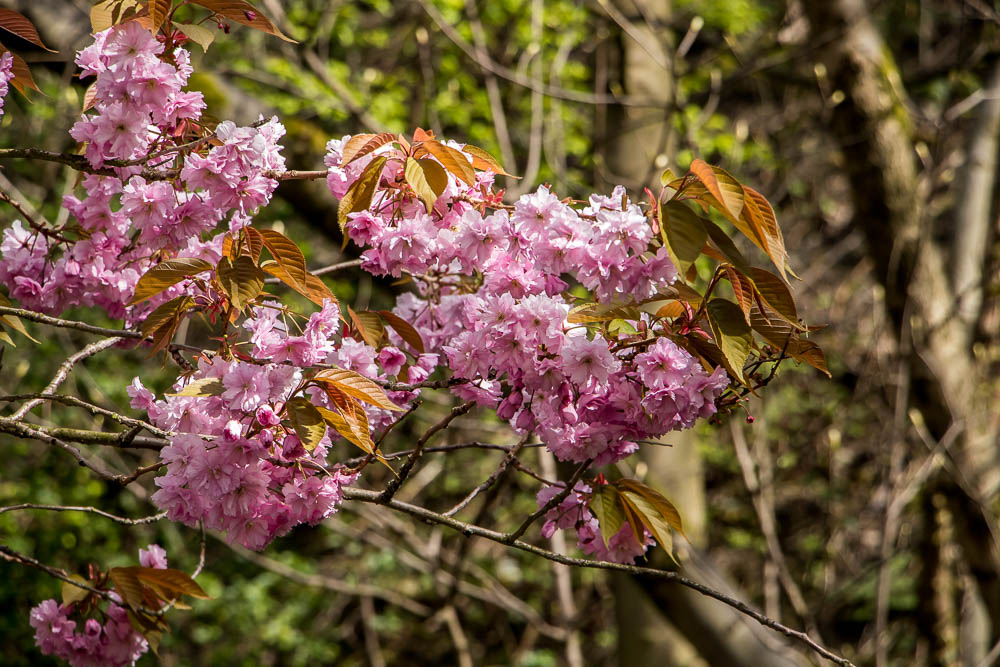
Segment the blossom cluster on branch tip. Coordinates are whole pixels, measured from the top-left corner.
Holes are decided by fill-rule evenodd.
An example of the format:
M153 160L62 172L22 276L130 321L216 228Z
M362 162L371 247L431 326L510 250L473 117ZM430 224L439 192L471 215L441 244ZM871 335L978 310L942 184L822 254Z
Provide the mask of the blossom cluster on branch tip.
M104 618L103 624L98 618L85 618L82 629L77 629L78 621L71 618L79 615L78 603L61 604L53 599L45 600L30 610L30 624L35 631L35 641L43 653L61 658L74 667L120 667L134 664L148 649L148 643L141 633L135 630L130 621L128 611L117 593L110 592L114 601L109 601L106 608L100 616ZM139 550L139 561L143 568L167 569L166 551L158 545L154 544Z

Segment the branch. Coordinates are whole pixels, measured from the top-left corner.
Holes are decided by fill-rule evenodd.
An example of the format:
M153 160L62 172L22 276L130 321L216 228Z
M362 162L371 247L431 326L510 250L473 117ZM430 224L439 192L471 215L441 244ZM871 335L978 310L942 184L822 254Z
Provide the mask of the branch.
M102 598L116 603L119 601L111 596L109 592L100 590L80 581L72 579L64 570L47 565L29 556L27 556L11 549L5 545L0 545L0 558L9 562L16 562L42 571L53 577L97 595Z
M475 405L475 401L469 401L454 408L440 421L429 428L421 437L399 472L398 477L391 480L380 496L384 502L388 502L406 479L416 462L422 454L423 448L427 441L436 433L446 428L454 419L470 411Z
M516 458L518 454L532 434L529 432L517 443L508 449L507 454L498 466L488 478L471 492L461 501L448 511L443 513L443 516L451 517L469 505L475 497L492 486L497 480L507 469Z
M843 667L855 667L852 662L833 653L814 641L805 633L788 627L760 613L738 600L674 572L630 565L589 560L561 555L516 539L510 540L506 534L463 522L415 505L396 500L381 500L382 494L376 491L351 488L344 488L343 493L345 499L384 505L390 508L410 515L421 520L446 526L469 537L474 536L494 541L549 560L571 566L625 572L633 575L671 581L719 601L752 618L762 625L803 643L823 658Z
M87 410L94 415L106 416L123 425L143 428L156 435L166 438L174 434L169 431L163 430L143 420L132 418L87 402L75 397L67 395L46 393L29 393L0 396L0 402L11 402L32 399L52 401L83 408Z
M112 520L117 523L131 526L148 524L156 522L166 517L168 512L162 512L158 514L136 519L132 519L111 514L98 508L85 506L72 506L50 505L26 503L12 506L0 507L0 514L12 511L17 511L30 509L39 510L45 510L61 512L68 511L76 511L93 513Z
M553 508L558 506L572 491L576 484L593 461L593 459L586 459L577 469L565 485L565 488L547 502L544 506L540 508L526 519L515 531L504 536L504 543L508 544L512 544L518 540L536 520Z

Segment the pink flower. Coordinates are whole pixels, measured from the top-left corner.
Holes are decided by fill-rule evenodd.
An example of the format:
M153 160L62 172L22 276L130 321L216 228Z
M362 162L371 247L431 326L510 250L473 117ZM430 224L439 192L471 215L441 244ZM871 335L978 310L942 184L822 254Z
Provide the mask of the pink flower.
M613 356L609 351L606 343L599 339L590 340L583 336L569 337L564 343L560 352L564 365L565 372L571 381L582 387L595 383L599 385L607 382L610 374L618 372L621 366L620 361Z
M151 568L164 569L168 567L165 549L155 544L151 544L145 549L139 549L139 558L140 564L144 567Z

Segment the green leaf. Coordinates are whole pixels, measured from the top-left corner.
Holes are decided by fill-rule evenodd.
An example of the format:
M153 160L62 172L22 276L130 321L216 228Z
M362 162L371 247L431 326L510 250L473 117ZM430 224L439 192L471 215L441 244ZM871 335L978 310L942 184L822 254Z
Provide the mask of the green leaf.
M443 167L432 159L415 159L408 156L405 167L405 175L406 181L425 205L428 213L432 211L435 202L447 186L447 175Z
M751 266L736 246L732 239L717 225L712 221L702 218L705 228L712 243L722 256L737 268L741 272L745 275L749 274Z
M315 374L317 379L321 378L332 383L345 394L380 408L392 411L399 411L403 410L389 399L382 388L370 379L353 371L344 369L326 369Z
M610 321L616 319L639 320L641 316L639 308L633 305L622 305L591 303L585 303L571 308L567 316L567 322L579 324Z
M318 408L307 399L303 397L294 397L286 403L286 411L295 431L306 450L312 452L321 441L326 432L326 423Z
M215 378L201 378L192 381L188 384L179 392L165 394L169 396L207 397L214 396L218 396L224 393L225 389L224 385L221 379Z
M14 342L7 333L0 328L0 341L5 342L12 347L16 348L16 344Z
M63 581L61 587L62 606L67 606L85 599L91 594L90 591L67 582ZM81 576L73 573L68 577L74 581L87 585L88 581Z
M214 40L215 36L215 32L200 25L183 23L174 23L174 25L190 39L199 45L206 52Z
M619 531L624 521L624 512L620 503L617 489L609 485L600 485L595 490L591 498L589 505L591 511L598 520L604 543L606 547L609 539Z
M266 275L264 271L257 266L253 259L245 255L241 255L232 261L225 256L220 260L217 269L217 278L224 291L228 294L234 307L238 312L242 312L246 305L260 294L263 288Z
M411 324L391 311L383 310L376 311L395 332L419 354L423 354L425 350L421 336Z
M361 211L367 210L371 203L383 169L387 161L387 156L378 156L372 160L359 177L350 187L338 204L338 218L342 233L346 236L345 227L349 214Z
M725 366L731 375L745 384L743 368L748 357L752 341L751 329L739 307L733 302L720 298L713 298L706 304L710 324L716 343L722 352Z
M667 186L677 178L671 169L667 168L661 174L660 178L661 186Z
M661 222L665 232L672 258L677 265L678 272L681 276L685 275L688 269L700 255L708 237L708 233L702 220L689 206L677 201L670 201L662 209L663 215Z
M301 285L305 287L308 273L304 256L296 244L284 235L272 229L256 230L262 239L263 243L274 259L285 271L290 277Z
M607 328L608 333L612 335L617 335L623 333L630 335L634 335L638 333L637 329L629 322L623 319L614 319L609 322Z
M162 262L152 267L141 277L137 283L133 297L128 305L134 305L156 295L184 279L212 269L212 265L204 260L196 258L177 258Z

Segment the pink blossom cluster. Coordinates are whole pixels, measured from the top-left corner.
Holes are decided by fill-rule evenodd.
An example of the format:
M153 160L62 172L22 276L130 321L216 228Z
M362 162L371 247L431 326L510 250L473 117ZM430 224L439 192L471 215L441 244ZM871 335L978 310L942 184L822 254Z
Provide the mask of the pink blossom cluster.
M191 123L199 121L204 105L201 93L182 91L192 71L189 53L179 47L165 54L164 45L134 20L97 34L93 44L80 52L76 61L85 76L95 75L93 113L85 114L70 131L73 137L86 144L86 157L95 168L113 159L144 163L114 168L120 177L86 175L81 183L85 196L66 195L63 204L75 218L82 237L69 245L53 240L53 236L15 226L5 231L0 246L0 280L11 287L11 294L26 307L54 314L72 306L99 306L115 318L138 315L185 290L178 285L132 313L126 307L142 274L149 268L154 251L164 258L179 255L219 260L222 234L204 242L201 237L228 217L231 231L250 223L248 217L269 200L278 182L264 173L285 168L278 143L285 128L275 119L244 128L227 121L218 125L208 154L187 153L179 179L169 181L154 175L165 174L180 149L178 138Z
M279 415L285 402L302 392L303 368L325 363L383 380L398 372L407 357L397 348L389 346L377 352L367 344L340 336L340 309L328 300L322 309L312 314L297 333L288 329L278 302L265 302L244 321L243 328L249 333L248 352L254 359L268 359L268 363L202 358L195 373L174 385L178 393L193 382L219 380L221 392L200 396L167 395L160 401L136 378L128 390L134 408L145 410L158 427L176 433L160 454L168 472L154 480L159 489L153 496L154 503L168 511L168 518L191 525L203 520L209 528L226 531L228 539L257 550L302 522L314 525L334 512L342 499L342 486L353 484L358 475L339 466L327 469L326 458L339 435L331 429L310 453L293 430L282 424ZM391 411L364 405L371 431L387 426L393 419ZM434 358L428 354L411 364L410 380L423 380L432 368ZM328 396L313 384L304 395L315 405L334 410ZM415 392L389 392L388 396L402 405L416 397Z
M6 51L0 55L0 118L2 118L4 109L4 102L9 90L9 82L14 78L13 67L13 53Z
M70 618L75 604L61 605L54 599L48 599L31 609L30 624L35 630L35 643L44 654L55 656L66 661L74 667L118 667L134 664L148 649L147 641L131 626L126 609L115 602L108 602L104 623L92 617L84 622L82 631L77 631L77 621ZM166 552L160 546L153 544L146 549L139 549L139 560L143 567L163 569L167 567ZM117 593L112 592L112 596L120 603Z
M599 560L622 563L631 563L638 557L642 556L654 542L649 532L643 527L644 541L639 543L627 520L614 535L609 536L606 544L602 536L598 520L590 510L588 504L592 488L586 484L578 482L566 498L546 513L542 531L543 537L550 538L556 530L573 528L577 531L578 543L581 550ZM538 507L543 507L566 488L565 487L547 486L537 493L536 500Z
M580 213L542 187L518 200L511 209L483 215L473 202L478 190L453 177L429 214L418 200L391 195L388 184L398 183L400 165L389 159L382 176L383 197L377 190L372 209L351 214L345 228L354 241L366 247L363 268L377 274L431 276L420 294L400 298L395 312L413 323L454 376L472 381L452 389L456 394L494 409L520 432L534 431L559 459L607 464L631 454L637 447L636 441L692 426L697 419L715 414L715 400L729 384L723 368L709 375L691 355L663 336L641 353L618 338L589 335L586 328L567 323L569 307L562 295L572 280L593 291L599 302L636 303L655 295L674 281L677 273L664 248L651 250L652 228L638 207L628 203L620 186L608 197L594 195ZM345 139L328 144L329 185L335 194L344 192L372 158L370 154L343 168L338 164ZM649 326L649 319L642 314L641 325Z

